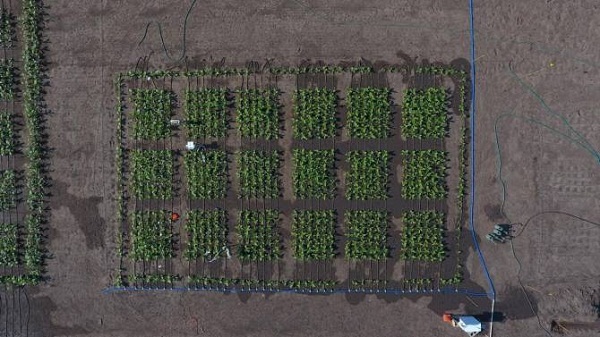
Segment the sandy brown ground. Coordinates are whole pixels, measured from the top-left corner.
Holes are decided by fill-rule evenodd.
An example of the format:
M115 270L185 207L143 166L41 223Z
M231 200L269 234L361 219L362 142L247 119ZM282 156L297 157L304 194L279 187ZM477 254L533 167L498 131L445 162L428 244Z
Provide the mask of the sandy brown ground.
M136 47L148 22L162 21L167 47L177 57L181 48L181 23L190 1L54 1L50 4L48 26L50 77L47 100L52 113L48 120L52 158L51 219L49 237L48 283L25 292L4 294L1 327L11 336L319 336L460 336L464 335L441 322L439 310L489 311L489 301L472 302L461 296L406 298L284 295L246 296L199 293L143 293L102 295L101 290L110 283L109 274L116 265L114 259L113 96L112 74L132 68L138 58L152 53L151 63L158 67L174 65L164 57L155 25L142 46ZM187 56L196 60L225 58L230 65L269 58L292 65L306 59L334 62L364 59L397 62L399 53L442 62L469 57L467 0L395 1L384 0L366 1L227 1L198 1L188 25ZM497 222L505 221L500 213L500 192L496 170L493 127L496 117L510 111L552 121L539 103L520 87L508 70L511 63L518 75L532 83L551 108L563 114L594 145L600 148L600 122L594 97L599 89L600 33L595 24L599 11L594 1L565 2L528 0L518 1L492 0L476 4L478 88L476 225L482 237ZM523 120L507 118L500 125L500 142L503 147L504 175L509 189L505 211L514 222L522 222L541 210L561 210L596 221L600 202L600 179L597 162L581 149ZM568 217L550 214L536 217L514 245L523 265L522 278L545 327L555 318L589 321L595 317L590 305L598 289L600 229ZM483 240L482 246L499 295L497 306L510 319L493 327L496 336L544 336L516 283L517 268L508 245L494 246ZM467 267L473 281L488 289L475 254L470 251ZM10 323L6 314L21 308L22 322Z

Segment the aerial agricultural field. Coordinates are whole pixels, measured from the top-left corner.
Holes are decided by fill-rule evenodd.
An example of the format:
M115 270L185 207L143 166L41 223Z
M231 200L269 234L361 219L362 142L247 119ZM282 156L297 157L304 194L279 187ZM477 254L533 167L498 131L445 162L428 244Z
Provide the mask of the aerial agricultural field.
M598 336L600 231L597 214L600 207L598 115L594 97L598 90L599 30L588 25L598 14L592 2L485 1L452 0L414 1L131 1L3 0L0 11L0 196L0 335L17 336L466 336L465 332L442 321L442 314L472 315L485 325L480 336Z

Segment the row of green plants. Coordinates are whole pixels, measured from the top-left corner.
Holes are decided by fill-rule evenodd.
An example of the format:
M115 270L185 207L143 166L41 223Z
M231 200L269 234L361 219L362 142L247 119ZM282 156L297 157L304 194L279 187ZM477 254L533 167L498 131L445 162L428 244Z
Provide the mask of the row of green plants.
M143 200L152 199L171 199L173 195L172 183L173 171L173 156L170 150L132 150L130 154L131 168L130 166L131 174L130 182L132 194L135 198Z
M116 233L117 257L119 262L117 267L113 274L113 285L119 287L124 286L125 280L123 273L124 269L124 262L125 250L124 243L126 235L126 231L123 227L127 217L126 213L125 182L124 172L125 162L125 153L123 141L124 139L124 128L125 124L124 117L124 104L123 81L123 75L119 73L114 81L114 88L116 96L116 104L115 151L116 192L116 222L118 226Z
M13 125L13 121L12 114L5 111L0 111L0 156L9 156L14 154L15 148L15 135Z
M346 174L346 195L347 199L352 200L384 199L388 198L390 154L390 151L351 151L346 154L346 159L350 166L350 170Z
M17 265L19 261L18 256L18 245L19 233L17 224L13 223L0 223L0 266L5 267L13 267Z
M354 279L356 280L351 280L350 284L351 288L368 289L372 289L383 288L387 287L389 281L387 280L375 279Z
M218 257L226 255L227 243L227 218L226 211L222 210L195 210L188 213L185 228L188 234L188 242L183 255L189 260L203 258L209 261Z
M446 198L447 194L446 176L447 162L447 152L438 150L401 150L403 172L402 187L401 193L403 198L408 199L441 199Z
M170 219L170 212L166 211L154 211L135 211L130 213L130 223L131 247L129 255L134 261L149 261L170 258L174 256L173 247L173 238L172 227Z
M175 282L181 280L181 277L176 275L156 273L149 274L141 273L143 274L137 273L129 276L128 281L132 284L143 284L144 286L155 287L162 286L169 287L173 286Z
M408 73L412 71L419 74L423 73L448 76L460 75L466 77L466 72L451 67L433 66L406 66L390 65L381 67L377 70L370 66L357 64L352 66L338 65L317 65L295 66L273 66L231 67L203 67L198 69L182 71L157 69L158 70L132 70L122 74L131 79L149 79L172 78L183 77L187 78L208 77L246 76L254 74L262 74L269 73L275 75L292 75L315 74L324 74L329 75L345 73L359 74L378 73Z
M401 255L404 260L408 260L432 262L442 262L446 256L446 248L443 240L444 226L444 213L430 210L424 211L418 211L412 210L403 214L402 220L404 224L401 237Z
M444 88L431 87L425 90L409 89L404 91L401 128L402 136L407 138L428 139L436 139L445 137L448 129L447 94Z
M280 106L279 99L280 91L274 87L267 89L246 89L237 91L236 99L237 121L239 131L242 137L249 138L260 138L269 140L278 138L280 131Z
M279 175L280 161L280 154L276 151L244 150L239 153L238 158L238 175L240 183L240 197L245 198L278 198L281 193L281 183Z
M194 199L216 199L225 198L227 191L227 156L225 151L219 150L197 150L186 152L184 156L184 164L186 172L187 185L189 196Z
M237 249L240 260L245 262L256 261L269 261L281 258L281 247L282 245L281 236L278 231L278 224L280 220L280 216L279 211L271 209L261 211L249 210L241 210L240 215L239 222L236 227L237 235Z
M303 261L315 261L331 259L335 256L334 250L335 248L335 223L336 219L334 210L294 210L292 217L292 245L294 257L298 260Z
M293 127L294 138L303 140L312 139L323 139L335 137L336 131L336 117L337 95L335 91L327 88L312 88L310 89L301 89L296 91L293 96L294 116L292 123Z
M15 18L13 14L6 8L0 8L0 45L3 47L11 47L13 42L15 41Z
M347 109L349 134L351 138L366 139L375 139L386 138L390 136L392 124L391 96L391 89L387 88L377 88L367 87L365 88L350 88L347 92Z
M347 259L354 260L383 260L387 258L389 253L389 248L387 244L387 231L389 219L389 213L385 211L357 210L345 212L345 223L347 230L346 236L347 240L345 248L345 255Z
M336 180L335 178L334 167L335 160L334 155L334 150L317 150L295 149L292 151L293 171L293 189L295 197L299 199L330 199L334 197Z
M133 118L134 119L133 130L134 138L141 140L158 140L166 138L171 135L170 119L172 115L175 102L175 95L171 90L155 89L130 89L130 93L131 99L134 105Z
M221 88L205 88L198 90L187 90L185 93L185 122L188 132L188 136L192 139L199 139L209 137L221 138L226 137L227 131L227 89Z
M0 172L0 211L7 211L15 207L16 207L17 187L17 182L16 175L14 170L5 170Z
M16 69L13 59L0 59L0 100L7 101L14 99L15 95L15 87L17 83L16 76Z
M327 290L332 289L337 285L337 281L333 280L263 280L251 279L229 278L219 278L193 275L188 277L188 282L191 288L231 288L235 287L244 288L252 288L256 289L260 288L273 289L307 290Z
M24 262L28 275L24 279L30 284L34 284L41 280L43 268L42 227L45 220L46 177L44 171L46 170L44 136L43 100L44 70L42 29L43 23L43 3L38 0L21 0L21 25L23 49L22 56L22 73L21 80L23 91L23 109L27 139L25 149L27 160L25 167L25 188L27 211L25 218L25 239Z

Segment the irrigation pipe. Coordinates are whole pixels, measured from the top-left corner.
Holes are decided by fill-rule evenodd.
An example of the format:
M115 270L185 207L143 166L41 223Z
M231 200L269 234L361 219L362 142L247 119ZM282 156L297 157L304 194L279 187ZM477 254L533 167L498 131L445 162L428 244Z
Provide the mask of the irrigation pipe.
M161 43L165 54L168 59L175 62L180 62L185 59L186 51L186 44L187 26L189 17L197 1L198 0L193 0L191 4L186 13L183 25L182 48L181 55L179 58L175 59L170 55L165 43L162 30L162 26L160 22L154 21L149 22L146 26L144 34L142 38L138 44L138 47L144 42L147 36L149 28L152 23L156 23L158 27Z

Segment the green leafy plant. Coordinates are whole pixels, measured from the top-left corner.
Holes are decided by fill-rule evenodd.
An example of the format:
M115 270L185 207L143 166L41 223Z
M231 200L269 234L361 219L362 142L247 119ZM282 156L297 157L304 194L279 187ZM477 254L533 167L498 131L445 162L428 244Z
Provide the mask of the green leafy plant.
M133 116L134 122L133 128L134 138L144 140L158 140L166 138L171 135L170 122L173 107L175 100L175 96L173 92L167 90L157 89L130 89L131 98L133 102L134 106Z
M335 239L335 211L331 210L316 211L310 210L304 210L302 211L294 210L293 214L292 229L292 246L295 258L302 261L326 260L334 257Z
M137 273L129 277L129 281L134 284L141 284L148 287L169 287L173 286L175 282L182 278L176 275L155 273L149 274L141 274Z
M391 98L390 99L391 89L387 88L372 88L368 88L348 89L347 95L348 121L349 134L351 138L366 139L372 139L385 138L389 137L392 123Z
M387 231L389 214L384 211L354 210L345 212L345 222L347 229L347 242L345 248L345 252L346 258L353 260L382 260L388 257L389 250L387 243Z
M384 199L388 198L389 170L390 153L387 151L351 151L347 153L347 160L350 166L350 170L346 175L346 196L348 200Z
M401 131L404 137L421 139L436 138L442 138L446 136L448 127L447 96L445 89L441 88L429 88L423 91L415 89L408 89L404 92Z
M239 130L242 137L254 138L275 139L279 137L279 108L280 110L279 100L280 90L273 88L260 90L258 89L252 89L238 90L236 100L237 121Z
M5 8L0 8L0 45L7 47L11 47L13 42L15 39L15 19L13 15Z
M227 222L226 211L222 210L195 210L189 212L187 221L185 227L188 234L188 241L184 256L189 260L200 258L211 260L217 257L226 254L227 242Z
M15 267L18 263L18 238L19 234L17 225L13 223L0 223L0 266L7 267Z
M279 212L276 210L269 209L264 211L244 210L240 212L240 222L236 227L238 243L238 255L241 261L268 261L280 258L281 254L281 237L277 230L277 226L279 222Z
M227 89L206 88L198 90L187 90L185 94L185 108L186 120L185 124L188 130L188 136L192 139L197 139L207 137L224 138L227 133Z
M443 241L444 221L444 213L436 211L417 211L411 210L403 214L403 221L404 227L402 231L401 242L402 246L401 253L402 258L406 260L412 260L434 262L442 262L446 255L446 249Z
M173 158L170 150L133 150L131 153L131 186L133 196L139 199L171 199L173 194L172 188L173 166Z
M336 130L336 122L335 118L336 110L337 96L334 90L323 88L317 88L313 89L301 89L296 91L293 98L294 106L293 130L295 138L304 140L309 139L322 139L334 137Z
M0 211L7 211L12 208L16 207L16 176L14 170L7 170L0 172Z
M11 59L2 59L0 62L0 100L12 100L15 94L16 74L16 69L14 65L14 61Z
M227 156L224 151L216 150L199 150L186 152L184 156L184 163L186 174L188 191L191 198L196 199L217 199L226 197L227 179Z
M172 244L173 235L171 229L170 212L166 211L136 211L131 213L130 217L131 231L131 248L130 255L133 260L138 261L149 261L173 257L174 255Z
M447 188L445 179L446 175L447 152L436 150L425 150L411 151L405 150L401 151L403 167L402 192L402 196L406 199L417 199L421 198L428 199L444 199L447 195Z
M312 198L317 199L329 199L333 198L335 191L334 160L334 150L315 150L293 149L293 187L295 198L304 199Z
M15 137L14 132L12 121L12 115L7 112L0 112L0 156L8 156L14 154L14 144L15 146L14 137Z
M279 171L280 161L279 155L277 151L270 152L254 150L244 150L239 153L238 158L238 173L241 187L240 196L246 198L277 198L280 194L281 184L278 171Z

